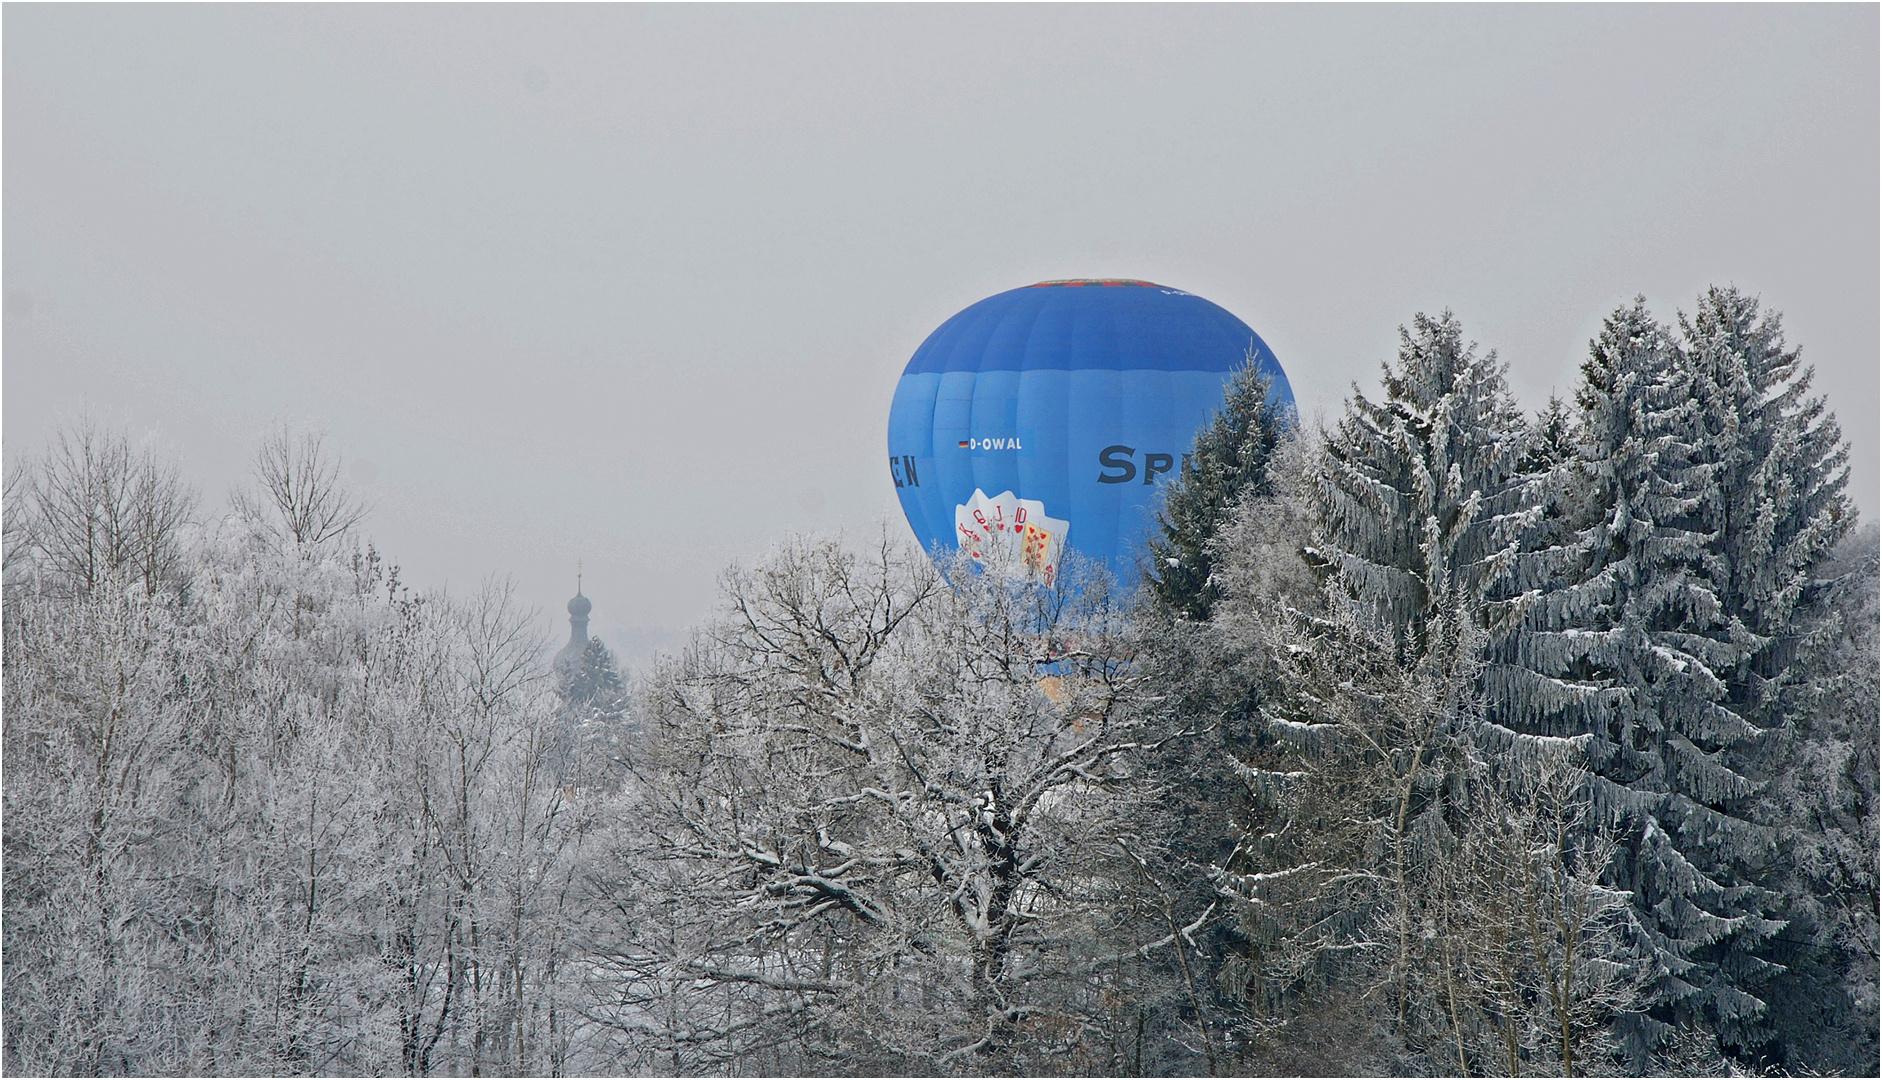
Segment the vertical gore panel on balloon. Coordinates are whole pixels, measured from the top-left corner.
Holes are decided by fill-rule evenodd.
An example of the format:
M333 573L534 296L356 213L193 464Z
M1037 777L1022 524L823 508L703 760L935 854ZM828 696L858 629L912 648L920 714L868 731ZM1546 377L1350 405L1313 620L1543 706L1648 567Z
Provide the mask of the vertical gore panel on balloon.
M1077 305L1062 295L1070 290L1038 290L1043 294L1051 294L1034 310L1026 346L1015 355L1021 370L1030 371L1055 367L1061 371L1078 356L1071 346L1071 329Z
M1028 452L1019 458L1020 491L1027 497L1043 501L1048 515L1068 519L1070 505L1068 477L1070 462L1067 440L1068 425L1069 373L1062 370L1028 370L1020 373L1018 397L1018 421L1022 439L1029 439Z
M945 373L978 370L980 357L984 354L989 337L996 331L1000 318L999 308L984 302L963 312L944 326L950 335L936 352L933 370Z
M954 546L951 504L966 501L963 492L971 492L974 478L969 452L958 445L970 438L972 401L978 376L976 371L949 370L941 373L935 411L934 444L940 495L949 505L935 508L936 519L945 518L945 530L940 519L935 523L938 530L948 538L948 546Z
M1122 435L1123 406L1121 399L1120 372L1085 369L1069 371L1068 444L1072 466L1069 488L1073 523L1068 543L1090 558L1112 562L1116 547L1116 519L1121 500L1119 489L1130 485L1099 483L1101 453Z
M997 326L989 336L984 349L975 362L975 369L980 371L997 370L1019 370L1019 358L1025 355L1036 333L1036 326L1042 300L1029 300L1011 306L1003 311Z
M1016 441L1019 372L1011 370L985 370L976 378L970 429L970 447L967 453L971 460L975 487L991 495L1019 488Z
M1119 348L1118 322L1119 310L1117 305L1103 302L1111 298L1100 292L1086 292L1076 295L1076 305L1068 305L1068 351L1076 360L1076 367L1113 370L1131 365L1131 358Z
M947 370L948 361L960 344L962 336L971 322L973 308L952 317L927 338L918 349L907 368L904 374L933 373Z

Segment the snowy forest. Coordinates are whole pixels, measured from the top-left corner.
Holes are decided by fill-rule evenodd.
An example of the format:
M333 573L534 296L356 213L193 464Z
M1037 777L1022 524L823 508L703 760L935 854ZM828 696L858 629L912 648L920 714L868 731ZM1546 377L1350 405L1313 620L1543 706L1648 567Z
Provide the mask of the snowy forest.
M463 595L413 590L371 541L332 444L284 427L262 441L247 486L213 509L173 462L127 433L82 420L5 463L4 542L4 1060L11 1074L955 1075L1875 1075L1878 1070L1878 534L1848 499L1843 436L1775 312L1731 288L1712 288L1668 322L1638 299L1606 317L1569 396L1530 416L1451 313L1413 318L1376 388L1355 387L1339 416L1305 424L1273 408L1257 375L1238 376L1169 494L1139 582L1073 564L1048 586L1012 568L936 560L897 538L796 537L723 575L719 605L678 656L626 673L599 639L567 670L500 576Z

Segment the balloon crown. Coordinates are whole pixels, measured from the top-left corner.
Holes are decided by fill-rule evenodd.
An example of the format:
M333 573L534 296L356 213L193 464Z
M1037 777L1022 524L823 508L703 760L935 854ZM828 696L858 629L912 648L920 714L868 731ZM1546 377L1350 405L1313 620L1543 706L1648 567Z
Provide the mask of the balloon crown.
M1132 286L1161 288L1154 283L1135 279L1113 279L1069 279L1042 281L1034 284L1029 288L1095 286Z

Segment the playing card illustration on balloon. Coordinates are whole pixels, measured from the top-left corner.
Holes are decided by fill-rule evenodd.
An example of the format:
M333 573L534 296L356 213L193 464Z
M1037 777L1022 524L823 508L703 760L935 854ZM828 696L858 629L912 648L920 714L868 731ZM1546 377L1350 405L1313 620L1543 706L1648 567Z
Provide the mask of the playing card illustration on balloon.
M1017 568L1050 584L1055 578L1060 557L1070 526L1069 521L1048 516L1043 501L1020 499L1008 490L990 498L979 488L968 501L955 507L955 523L958 543L973 559L984 563L997 555L1002 564Z

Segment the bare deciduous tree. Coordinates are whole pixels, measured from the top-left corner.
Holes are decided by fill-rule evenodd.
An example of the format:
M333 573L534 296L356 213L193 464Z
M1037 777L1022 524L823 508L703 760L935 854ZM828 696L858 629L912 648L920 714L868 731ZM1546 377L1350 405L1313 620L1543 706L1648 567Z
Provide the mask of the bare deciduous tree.
M604 896L617 915L594 940L599 979L590 1015L615 1029L622 1052L656 1071L1032 1072L1076 1069L1091 1047L1102 995L1120 990L1105 938L1130 861L1114 842L1142 733L1124 703L1133 691L1120 619L1098 584L1045 586L964 565L950 567L951 588L926 557L885 544L865 559L829 543L794 543L751 571L727 576L727 615L645 689L641 720L655 745L641 762Z
M4 459L4 489L0 493L0 578L10 596L16 584L23 584L23 570L28 564L33 539L32 524L32 473L28 460L17 455L6 455Z
M30 536L33 550L43 559L58 587L82 593L91 592L106 575L123 572L137 576L150 593L173 581L185 557L180 531L190 522L198 500L174 463L160 460L151 446L133 447L125 434L104 429L87 416L54 435L48 450L32 471Z
M260 488L259 495L239 492L233 497L239 509L266 523L286 542L300 549L313 549L347 533L363 519L368 507L345 489L340 480L341 458L327 449L324 434L310 431L296 434L285 424L265 434L255 456L253 475Z

